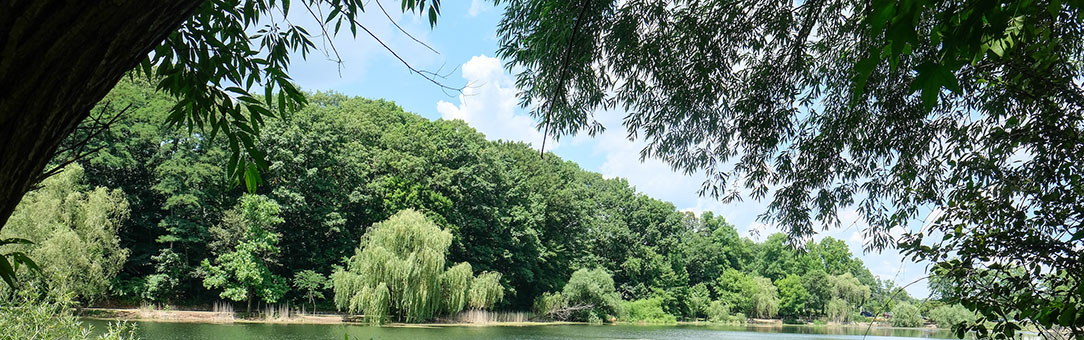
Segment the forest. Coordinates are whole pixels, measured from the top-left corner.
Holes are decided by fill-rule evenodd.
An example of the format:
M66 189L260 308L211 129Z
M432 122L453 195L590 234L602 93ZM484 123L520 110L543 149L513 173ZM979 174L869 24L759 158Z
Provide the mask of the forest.
M0 236L30 240L34 244L10 245L30 257L41 270L21 269L16 288L2 287L4 296L45 296L83 306L169 306L179 308L206 308L217 301L229 301L248 313L288 302L299 308L362 314L371 322L431 322L464 310L532 311L535 318L546 320L656 322L671 323L682 319L743 324L747 318L779 318L789 321L848 322L867 320L869 315L892 312L897 326L921 326L925 315L944 328L975 316L960 306L912 298L890 280L877 279L844 242L830 237L795 245L782 233L767 235L760 243L742 235L721 216L678 211L672 204L643 195L621 178L609 179L522 143L491 141L461 121L431 121L388 102L327 93L309 93L305 108L266 122L256 143L268 153L269 169L258 174L261 183L253 193L229 183L224 164L232 145L221 139L162 126L176 100L159 92L143 77L125 77L95 110L96 119L114 121L107 134L74 134L70 140L90 139L86 147L100 150L67 166L24 197Z

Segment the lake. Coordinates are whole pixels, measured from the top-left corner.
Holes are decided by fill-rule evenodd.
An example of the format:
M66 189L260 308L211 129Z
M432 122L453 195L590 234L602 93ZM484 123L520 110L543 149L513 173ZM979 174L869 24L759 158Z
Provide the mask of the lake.
M343 339L346 333L353 339L421 340L434 339L467 340L491 339L522 340L622 339L682 340L705 339L728 340L761 339L798 340L860 340L866 328L850 327L789 326L757 327L696 326L580 325L562 325L507 327L500 326L486 327L454 326L428 327L377 327L357 325L273 324L209 324L193 323L137 322L139 335L148 340L210 340L225 339L238 340L259 339L276 340ZM914 338L952 338L951 332L923 329L873 329L868 339L884 340ZM93 325L96 331L102 331L107 325L107 321L87 320L87 324Z

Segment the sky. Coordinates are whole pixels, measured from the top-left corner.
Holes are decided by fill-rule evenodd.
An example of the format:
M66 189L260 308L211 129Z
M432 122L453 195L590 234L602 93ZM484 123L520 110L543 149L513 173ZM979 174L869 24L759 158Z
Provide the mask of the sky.
M361 32L357 39L345 33L332 38L334 50L325 43L318 43L329 55L317 53L304 58L294 55L289 74L302 89L310 91L332 91L350 95L391 100L409 111L431 119L461 119L493 140L513 140L526 142L538 149L544 136L536 127L536 122L519 104L514 77L495 56L498 44L496 30L503 10L484 0L442 2L442 13L435 28L431 28L426 18L400 12L398 1L385 0L381 3L389 15L384 14L374 0L367 5L365 14L359 21L400 57L414 68L437 73L440 83L456 88L464 87L463 92L449 91L412 72L394 55L373 38ZM723 216L744 235L758 241L778 230L773 226L758 222L756 217L764 211L768 202L749 200L727 204L696 194L704 178L698 175L685 175L674 171L664 162L652 159L640 161L639 152L645 144L642 140L629 140L621 123L624 113L619 111L596 112L596 118L608 129L595 137L583 135L562 137L557 141L547 140L545 149L590 171L601 173L607 178L622 177L644 194L673 203L678 209L700 213L707 211ZM818 233L816 240L829 236L846 241L852 252L862 260L874 275L903 285L925 276L926 264L909 262L896 251L891 249L876 253L864 253L862 231L867 226L854 207L840 211L842 227ZM906 289L914 298L925 298L930 294L924 280ZM302 26L314 25L313 19L302 16L303 11L291 11L291 21ZM392 21L409 34L400 31Z

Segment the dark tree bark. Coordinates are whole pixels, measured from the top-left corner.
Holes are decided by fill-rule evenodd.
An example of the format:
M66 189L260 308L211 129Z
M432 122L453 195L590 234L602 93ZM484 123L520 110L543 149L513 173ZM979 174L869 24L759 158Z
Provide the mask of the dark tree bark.
M203 0L0 0L0 229L4 225L25 193L35 186L60 144L89 114L94 105L108 93L125 73L133 68L160 42L178 29Z

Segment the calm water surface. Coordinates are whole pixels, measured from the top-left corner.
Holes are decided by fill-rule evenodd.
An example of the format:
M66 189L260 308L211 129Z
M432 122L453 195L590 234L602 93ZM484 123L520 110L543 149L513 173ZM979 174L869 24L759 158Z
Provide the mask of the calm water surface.
M711 339L718 340L772 339L787 340L856 340L863 339L864 328L839 328L796 326L756 327L661 326L607 325L570 325L507 327L376 327L352 325L212 324L150 322L138 322L138 333L143 339L184 340L216 340L220 339L241 340L257 339L280 340L343 339L346 333L353 339L421 340L438 339L462 340L496 339L509 340L629 339L676 340ZM951 338L950 332L919 329L872 330L868 339L885 340L915 338ZM107 321L85 321L99 331L106 327Z

